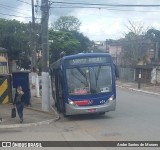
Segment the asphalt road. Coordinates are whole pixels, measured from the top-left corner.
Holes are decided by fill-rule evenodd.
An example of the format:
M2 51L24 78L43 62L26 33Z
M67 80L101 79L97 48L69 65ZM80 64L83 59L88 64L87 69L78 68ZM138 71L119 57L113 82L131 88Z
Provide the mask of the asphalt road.
M33 127L22 128L12 129L0 129L0 140L24 140L55 141L83 141L81 140L90 141L160 141L160 96L156 96L143 93L139 92L132 91L125 89L117 88L117 107L116 111L107 113L103 116L99 115L89 115L77 116L69 118L62 118L58 121L54 122L49 125L44 125ZM153 148L138 148L141 149L156 149L155 147ZM111 147L106 149L112 149ZM78 149L83 149L82 147ZM91 149L90 147L86 149ZM136 147L132 149L137 149Z

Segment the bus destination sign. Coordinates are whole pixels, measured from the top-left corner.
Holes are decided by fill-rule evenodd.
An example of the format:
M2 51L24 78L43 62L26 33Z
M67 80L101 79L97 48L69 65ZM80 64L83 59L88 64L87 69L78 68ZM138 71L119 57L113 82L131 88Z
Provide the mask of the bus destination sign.
M89 57L85 58L80 58L69 60L67 60L67 64L70 65L74 65L85 64L100 63L105 63L110 61L109 59L108 61L106 60L111 58L107 57L109 58L103 57Z

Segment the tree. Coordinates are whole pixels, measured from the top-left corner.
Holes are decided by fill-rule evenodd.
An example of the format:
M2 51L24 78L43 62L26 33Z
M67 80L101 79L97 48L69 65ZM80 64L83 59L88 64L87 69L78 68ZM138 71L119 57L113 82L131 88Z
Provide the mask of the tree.
M49 30L49 39L53 41L54 42L50 44L50 59L51 57L50 61L51 63L59 59L60 57L61 52L65 52L66 55L69 55L77 53L77 49L78 50L80 46L80 42L75 38L74 34L73 34L70 32L61 31L57 31Z
M149 29L146 34L146 38L150 40L153 44L153 48L155 51L155 53L154 58L155 56L155 61L159 61L160 59L160 31L155 29Z
M27 62L29 62L30 47L29 49L30 33L28 27L29 27L28 24L25 24L15 20L12 20L0 19L0 46L6 48L8 51L8 55L10 60L17 60L17 61L19 65L20 66L26 69L30 66L26 66L26 64L31 64ZM25 58L24 60L23 56L25 56ZM26 60L27 63L24 62ZM23 65L24 63L25 65Z
M65 54L65 55L69 55L78 53L83 52L88 52L89 50L89 46L90 48L92 44L88 37L84 36L82 33L78 32L81 22L76 18L72 16L62 16L58 19L52 24L52 28L49 31L49 39L54 42L50 44L50 57L51 62L55 61L61 57L62 52L66 53Z
M123 59L122 65L133 65L133 66L137 64L139 60L140 59L145 55L148 49L148 43L145 37L145 33L146 33L143 25L141 24L136 24L129 21L129 26L126 26L129 31L129 33L125 34L125 37L122 43L122 61Z
M145 29L143 24L141 23L140 23L136 22L138 23L132 22L130 20L128 21L129 25L126 25L126 27L129 31L130 32L135 34L136 35L144 35L146 31L146 29Z
M81 23L76 17L72 16L61 16L61 17L56 20L58 21L56 21L52 24L52 28L55 30L61 31L59 30L64 31L78 31L81 24Z
M90 50L90 46L91 48L94 43L90 41L88 37L84 36L83 34L77 31L73 31L72 33L73 33L78 41L79 41L80 45L78 50L77 50L79 53L84 52L89 52Z

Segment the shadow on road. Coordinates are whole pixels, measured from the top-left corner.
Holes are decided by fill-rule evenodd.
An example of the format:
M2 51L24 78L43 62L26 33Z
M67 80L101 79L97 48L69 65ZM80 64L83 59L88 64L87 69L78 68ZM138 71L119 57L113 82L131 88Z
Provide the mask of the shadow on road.
M74 121L78 121L83 120L81 121L86 120L95 120L108 119L112 119L113 117L106 113L105 115L96 114L92 114L78 115L74 115L66 117L62 117L64 116L60 115L61 120L60 118L60 120Z

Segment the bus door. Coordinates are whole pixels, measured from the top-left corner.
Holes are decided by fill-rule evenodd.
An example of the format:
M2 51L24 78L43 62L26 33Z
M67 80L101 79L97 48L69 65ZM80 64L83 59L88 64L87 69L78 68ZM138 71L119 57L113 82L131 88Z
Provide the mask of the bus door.
M62 73L60 69L58 69L57 71L56 69L55 80L55 92L56 98L55 96L56 100L56 105L58 112L63 113L64 111L64 95L63 90L64 92L63 87L63 77Z
M57 105L56 101L55 88L55 68L54 70L50 70L51 80L51 86L52 92L52 96L55 102L55 107Z

